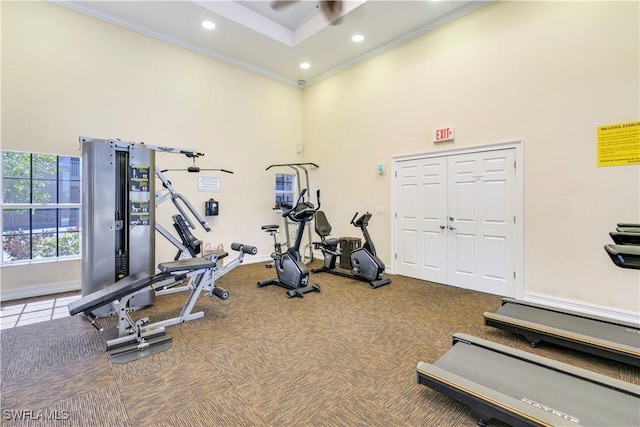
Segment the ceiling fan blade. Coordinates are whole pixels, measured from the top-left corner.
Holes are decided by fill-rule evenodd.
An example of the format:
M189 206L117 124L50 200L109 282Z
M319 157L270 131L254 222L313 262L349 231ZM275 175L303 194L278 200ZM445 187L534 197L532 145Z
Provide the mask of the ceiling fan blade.
M343 3L342 0L321 0L319 3L322 11L325 16L329 21L332 25L336 25L340 23L342 16Z
M271 8L274 10L280 10L287 7L292 5L293 4L298 2L300 0L290 0L292 1L284 0L277 0L271 2Z

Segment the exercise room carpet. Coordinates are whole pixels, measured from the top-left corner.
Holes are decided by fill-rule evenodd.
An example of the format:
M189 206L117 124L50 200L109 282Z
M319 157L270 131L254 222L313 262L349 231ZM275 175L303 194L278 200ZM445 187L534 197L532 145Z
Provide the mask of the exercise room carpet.
M417 361L434 362L451 347L451 335L459 331L559 360L639 385L640 369L546 344L534 350L520 337L483 325L483 312L497 310L501 299L495 296L393 275L391 285L371 290L366 283L326 274L312 274L310 282L321 284L322 293L310 293L301 298L287 299L283 288L272 286L257 288L256 281L272 277L275 272L261 263L237 267L217 283L232 294L227 301L201 296L194 309L206 312L204 318L166 328L174 343L168 351L125 364L111 364L105 352L105 340L116 336L114 317L101 320L106 331L99 333L80 315L0 331L0 358L2 426L24 425L83 426L475 426L476 420L466 407L416 382ZM177 316L187 297L187 292L159 297L153 307L134 314L136 318L147 315L153 321ZM16 420L15 413L26 414L35 420Z

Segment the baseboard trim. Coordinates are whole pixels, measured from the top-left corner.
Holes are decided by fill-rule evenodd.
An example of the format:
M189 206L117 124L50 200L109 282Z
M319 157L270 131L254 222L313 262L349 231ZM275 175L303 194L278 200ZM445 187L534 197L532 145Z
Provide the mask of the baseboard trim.
M256 255L254 256L245 256L244 259L243 263L246 264L252 264L272 261L272 259L270 255Z
M579 312L587 314L639 324L640 324L640 313L592 304L560 298L525 292L523 300L530 302L567 310Z
M26 298L30 298L51 295L61 293L81 290L81 281L70 281L36 286L32 286L16 289L10 289L6 290L0 289L0 301L8 301ZM262 256L244 256L244 264L251 264L271 261L271 257L267 254Z
M51 295L65 292L78 291L81 289L81 285L79 281L72 281L68 282L64 282L42 285L27 287L18 289L0 290L0 301L7 301L19 299L28 298Z

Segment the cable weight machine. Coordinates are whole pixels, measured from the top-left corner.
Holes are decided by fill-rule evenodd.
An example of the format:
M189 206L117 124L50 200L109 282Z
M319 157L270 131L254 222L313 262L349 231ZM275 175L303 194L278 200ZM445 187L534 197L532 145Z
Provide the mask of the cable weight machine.
M184 155L193 159L204 155L194 150L151 145L140 142L80 137L83 182L82 191L82 280L81 292L83 296L96 292L134 273L143 273L153 277L155 270L155 229L181 251L187 250L186 246L155 221L156 205L170 199L190 227L195 229L195 224L187 214L188 210L208 233L211 229L208 224L199 214L189 201L174 190L170 182L155 165L155 153L160 152ZM136 310L151 305L155 302L155 293L150 290L135 295L129 302L129 309ZM117 313L106 304L92 312L97 317L105 317ZM157 191L154 174L159 178L167 192ZM200 172L199 168L194 165L188 168L188 172Z

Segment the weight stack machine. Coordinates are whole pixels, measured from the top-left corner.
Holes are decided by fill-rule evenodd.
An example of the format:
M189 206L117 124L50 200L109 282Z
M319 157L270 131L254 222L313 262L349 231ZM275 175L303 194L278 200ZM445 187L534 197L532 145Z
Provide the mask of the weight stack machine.
M80 137L82 156L82 281L81 292L84 296L104 288L131 274L145 273L152 277L155 272L155 204L153 197L155 193L155 151L140 143L121 141L117 139L99 139ZM130 301L129 308L138 309L154 304L156 294L150 290L134 296ZM108 304L93 312L98 318L116 314L114 309Z

